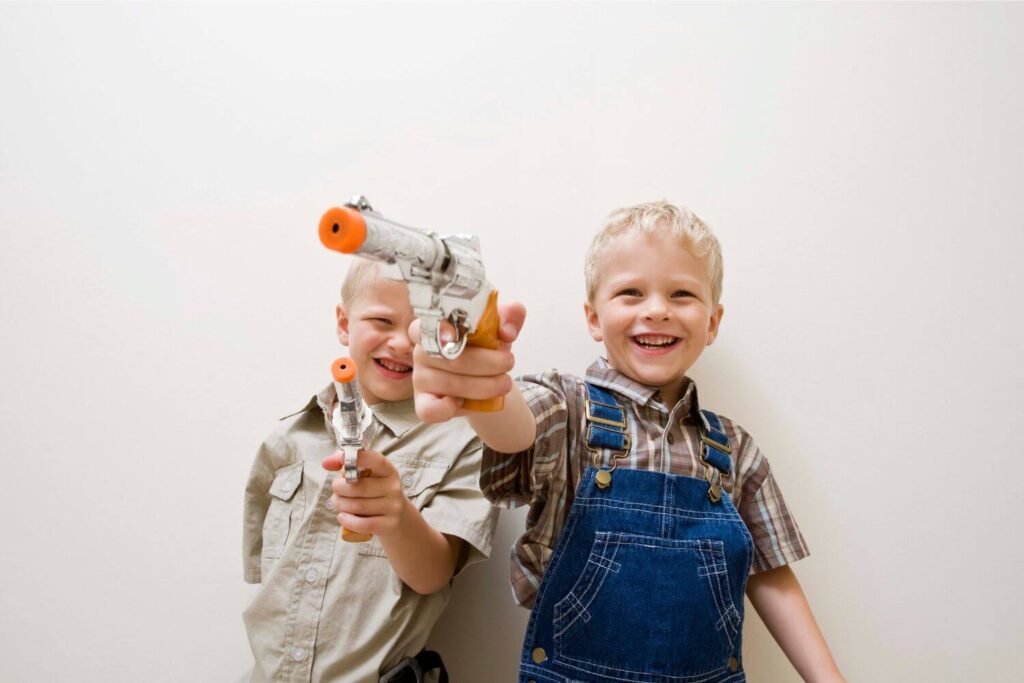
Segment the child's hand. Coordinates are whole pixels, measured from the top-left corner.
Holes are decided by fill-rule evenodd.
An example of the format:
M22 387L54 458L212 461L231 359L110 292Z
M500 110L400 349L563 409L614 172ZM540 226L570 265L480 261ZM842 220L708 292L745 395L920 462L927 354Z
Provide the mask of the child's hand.
M359 481L350 484L342 477L335 479L332 484L333 494L331 499L339 524L352 531L384 536L398 528L409 505L409 501L404 494L397 470L389 460L379 452L368 450L360 450L358 455ZM326 470L337 471L342 469L343 454L339 452L324 459L321 464Z
M499 304L499 347L494 350L467 346L459 357L453 360L428 355L420 344L419 320L414 321L409 329L409 337L415 344L413 355L413 381L416 411L421 420L428 422L442 422L467 412L461 410L463 399L489 399L505 395L514 385L509 373L514 365L514 357L511 351L511 345L517 337L525 319L526 309L521 303Z

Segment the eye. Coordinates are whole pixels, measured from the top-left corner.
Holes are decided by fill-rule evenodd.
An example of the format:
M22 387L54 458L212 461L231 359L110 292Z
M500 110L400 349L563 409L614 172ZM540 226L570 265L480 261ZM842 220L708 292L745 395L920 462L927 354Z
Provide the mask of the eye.
M634 288L625 288L617 292L616 296L629 296L633 297L642 296L642 293L638 289Z
M696 298L695 294L687 290L678 290L672 293L672 298Z
M370 321L375 323L381 326L389 327L393 325L393 323L391 319L380 317L369 318Z

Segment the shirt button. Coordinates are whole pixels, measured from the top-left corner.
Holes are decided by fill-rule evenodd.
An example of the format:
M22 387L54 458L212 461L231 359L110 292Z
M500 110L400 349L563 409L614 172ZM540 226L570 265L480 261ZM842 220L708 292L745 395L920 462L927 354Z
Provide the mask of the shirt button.
M316 569L309 569L305 575L305 580L309 583L314 583L318 580L319 575Z
M301 661L305 658L307 653L305 649L301 647L294 647L291 653L291 657L295 662Z
M401 480L405 487L410 487L413 482L413 476L410 474L404 474Z
M325 504L325 506L328 510L333 511L335 510L335 506L333 500L333 498L328 498Z
M667 436L667 441L670 445L674 444L675 438L674 440L674 436L672 436L671 434Z
M547 660L546 652L543 648L537 647L532 652L532 659L536 664L540 664Z

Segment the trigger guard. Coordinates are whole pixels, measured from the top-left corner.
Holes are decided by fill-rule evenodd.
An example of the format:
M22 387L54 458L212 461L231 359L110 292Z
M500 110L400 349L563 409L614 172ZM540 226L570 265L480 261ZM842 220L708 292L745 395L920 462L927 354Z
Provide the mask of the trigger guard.
M453 341L443 343L441 339L441 327L439 324L435 331L437 339L437 343L440 348L441 355L448 360L452 360L458 357L462 352L466 345L469 330L466 324L467 316L466 312L459 309L456 309L447 316L446 321L454 328L456 337Z

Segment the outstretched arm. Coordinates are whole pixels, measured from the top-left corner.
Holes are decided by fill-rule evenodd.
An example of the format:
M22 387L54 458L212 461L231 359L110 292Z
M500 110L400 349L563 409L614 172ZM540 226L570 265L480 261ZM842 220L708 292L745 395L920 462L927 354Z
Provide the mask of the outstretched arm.
M416 410L421 419L428 422L443 422L457 415L464 415L483 442L493 450L505 453L516 453L528 449L535 441L536 423L532 413L509 374L515 364L511 346L517 337L525 319L526 311L521 303L500 304L499 348L493 350L477 347L468 347L454 360L428 355L418 343L414 351L413 376ZM490 399L499 396L505 396L504 409L492 413L467 411L462 409L463 399ZM415 321L410 328L410 338L419 341L419 322Z
M845 682L835 662L815 619L797 578L788 565L753 575L748 579L747 595L771 634L804 681L815 683L824 682Z

